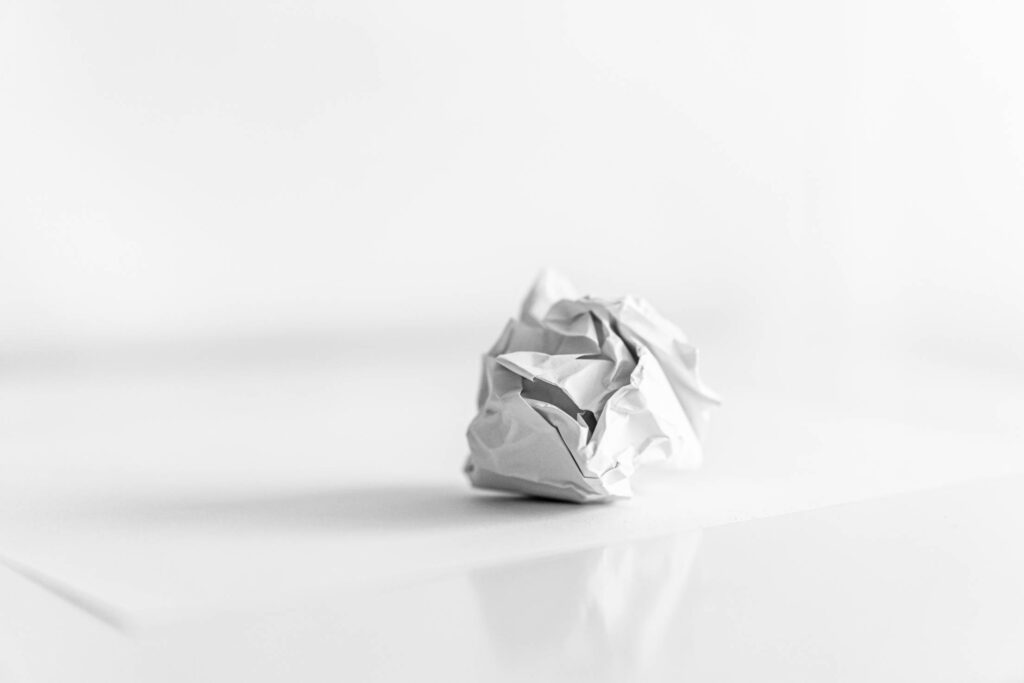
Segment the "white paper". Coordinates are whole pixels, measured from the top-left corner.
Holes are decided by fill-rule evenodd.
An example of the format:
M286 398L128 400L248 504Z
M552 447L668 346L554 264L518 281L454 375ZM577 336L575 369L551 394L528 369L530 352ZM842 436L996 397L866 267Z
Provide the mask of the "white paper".
M638 465L661 459L682 468L698 468L702 458L700 439L717 397L701 383L697 370L697 352L679 328L661 316L648 302L637 298L602 299L579 295L573 286L556 272L544 271L525 299L518 319L510 320L494 347L484 356L477 415L466 432L471 452L464 469L474 486L578 502L598 502L631 496L630 478Z

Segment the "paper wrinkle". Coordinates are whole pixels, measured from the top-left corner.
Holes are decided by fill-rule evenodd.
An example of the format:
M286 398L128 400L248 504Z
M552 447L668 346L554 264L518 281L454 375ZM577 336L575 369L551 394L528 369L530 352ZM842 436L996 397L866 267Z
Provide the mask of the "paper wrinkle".
M466 433L471 451L464 470L474 486L578 502L602 502L631 496L630 478L639 464L662 460L680 468L697 468L702 462L701 438L718 398L699 379L696 350L678 327L663 317L645 300L629 296L611 300L579 295L569 281L552 270L542 272L521 305L520 318L511 320L484 359L477 414Z
M553 304L560 300L575 300L580 298L578 291L568 279L553 269L542 270L530 291L525 298L521 307L520 319L530 324L539 325Z

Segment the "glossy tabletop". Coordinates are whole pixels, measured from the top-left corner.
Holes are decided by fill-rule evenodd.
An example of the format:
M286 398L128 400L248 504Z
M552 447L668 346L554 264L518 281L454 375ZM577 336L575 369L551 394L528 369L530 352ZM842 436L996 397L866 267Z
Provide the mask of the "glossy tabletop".
M700 472L643 471L634 499L611 505L577 506L472 491L461 477L462 431L472 412L476 339L446 341L403 356L398 346L330 338L249 347L122 350L104 355L24 357L7 366L0 392L5 477L0 482L0 640L0 681L361 680L446 679L453 680L1021 680L1024 473L1017 420L1022 401L1013 378L912 358L882 366L864 358L837 377L794 372L788 385L770 384L729 357L725 340L708 373L726 399L708 443L708 461ZM949 400L973 394L985 402Z

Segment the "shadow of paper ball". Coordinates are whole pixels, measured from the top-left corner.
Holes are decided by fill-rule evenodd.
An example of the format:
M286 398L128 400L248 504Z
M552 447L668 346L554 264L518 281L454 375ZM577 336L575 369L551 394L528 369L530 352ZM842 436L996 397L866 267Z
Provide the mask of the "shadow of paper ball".
M526 521L587 513L577 505L517 496L473 491L465 487L450 485L414 485L410 486L361 485L311 489L262 490L239 492L215 492L199 495L190 492L179 497L133 498L109 501L86 510L82 513L135 524L178 525L210 525L243 529L271 528L276 529L385 532L516 524Z

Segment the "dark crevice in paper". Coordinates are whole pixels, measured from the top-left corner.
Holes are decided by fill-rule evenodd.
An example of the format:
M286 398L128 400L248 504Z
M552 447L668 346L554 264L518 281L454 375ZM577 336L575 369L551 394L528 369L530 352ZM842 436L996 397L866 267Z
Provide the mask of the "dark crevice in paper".
M568 395L558 386L542 380L530 380L522 377L522 397L537 400L550 404L560 409L569 416L573 418L583 412Z

